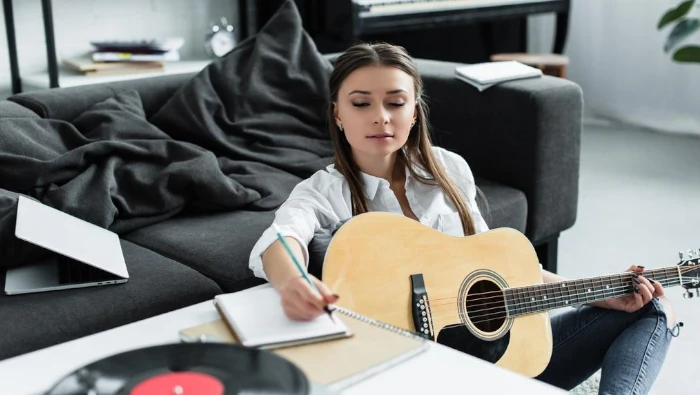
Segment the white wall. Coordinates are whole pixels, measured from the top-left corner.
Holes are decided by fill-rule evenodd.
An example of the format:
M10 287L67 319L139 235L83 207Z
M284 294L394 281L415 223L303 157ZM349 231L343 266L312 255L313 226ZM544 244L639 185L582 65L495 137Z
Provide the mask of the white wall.
M685 64L672 61L669 54L663 53L663 47L671 26L658 31L656 27L659 19L667 10L677 5L681 0L572 0L569 34L565 54L569 56L571 64L568 69L568 78L582 86L587 117L631 124L666 132L700 134L700 63ZM529 52L550 52L552 45L554 16L544 15L531 18L528 29L530 35ZM695 34L686 43L700 44L700 34ZM696 8L691 12L700 18L700 8Z
M79 56L91 50L90 40L119 39L123 40L177 36L185 38L185 44L181 49L182 59L206 59L202 40L210 22L218 21L222 16L235 26L237 21L237 0L53 0L54 25L57 57L60 65L61 58ZM37 0L13 0L20 73L26 75L47 70L45 42L42 15L41 2ZM0 7L2 26L0 33L0 98L4 98L11 94L11 81L4 16Z

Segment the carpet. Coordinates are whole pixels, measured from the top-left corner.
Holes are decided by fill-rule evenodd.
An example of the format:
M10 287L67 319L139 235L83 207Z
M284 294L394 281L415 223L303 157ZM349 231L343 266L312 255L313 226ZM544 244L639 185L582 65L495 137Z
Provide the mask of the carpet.
M600 370L586 380L570 391L570 394L579 395L594 395L598 394L599 385L600 381Z

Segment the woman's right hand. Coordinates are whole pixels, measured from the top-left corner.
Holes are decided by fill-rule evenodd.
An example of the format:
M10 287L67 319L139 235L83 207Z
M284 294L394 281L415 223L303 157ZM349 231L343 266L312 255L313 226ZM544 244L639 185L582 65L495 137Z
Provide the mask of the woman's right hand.
M338 299L337 295L332 294L326 285L315 277L309 274L309 276L319 290L321 294L312 289L306 280L301 276L292 277L280 290L281 298L281 303L285 313L290 319L297 320L311 320L325 313L324 307L331 303L335 303Z

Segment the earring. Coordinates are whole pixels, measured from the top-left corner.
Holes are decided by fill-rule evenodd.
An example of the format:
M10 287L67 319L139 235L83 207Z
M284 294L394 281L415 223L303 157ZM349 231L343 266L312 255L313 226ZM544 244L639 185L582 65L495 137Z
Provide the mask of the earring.
M342 132L344 131L342 125L343 124L338 123L340 124L337 125L339 130Z
M411 127L414 127L416 123L416 120L414 119L411 125Z

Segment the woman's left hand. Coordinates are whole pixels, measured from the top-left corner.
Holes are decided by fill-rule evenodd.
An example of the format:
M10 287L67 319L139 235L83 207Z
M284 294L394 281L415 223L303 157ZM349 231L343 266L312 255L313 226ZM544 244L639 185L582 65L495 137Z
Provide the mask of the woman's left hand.
M662 285L658 282L644 278L641 274L644 268L639 266L633 265L628 270L637 274L637 276L632 278L634 293L626 296L610 299L594 304L596 306L610 309L624 311L630 313L637 311L649 302L653 297L664 296L664 290Z

